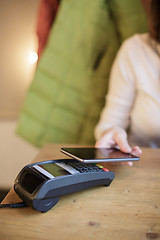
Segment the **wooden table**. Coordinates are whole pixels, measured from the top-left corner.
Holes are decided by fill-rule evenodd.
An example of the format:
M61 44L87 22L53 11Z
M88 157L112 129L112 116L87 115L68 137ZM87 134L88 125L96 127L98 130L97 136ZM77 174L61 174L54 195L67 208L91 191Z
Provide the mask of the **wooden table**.
M144 148L143 153L139 162L134 162L133 167L123 166L111 166L103 164L117 175L109 187L102 186L69 195L62 197L55 207L45 213L40 213L30 208L16 209L5 208L0 210L0 240L10 239L11 240L33 239L38 240L44 239L65 240L92 240L96 239L103 240L135 240L160 239L160 149L152 149ZM53 159L64 158L64 156L60 151L60 145L55 145L51 144L45 146L34 160L34 162L39 161ZM9 203L18 201L17 196L12 189L2 203Z

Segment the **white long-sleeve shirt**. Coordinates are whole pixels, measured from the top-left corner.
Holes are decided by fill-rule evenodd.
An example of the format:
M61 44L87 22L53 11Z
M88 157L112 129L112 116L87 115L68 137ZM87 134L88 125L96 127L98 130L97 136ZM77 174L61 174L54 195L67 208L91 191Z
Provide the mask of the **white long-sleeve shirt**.
M114 62L112 69L109 87L109 91L106 97L106 103L100 117L100 119L95 129L95 137L97 141L107 129L114 125L119 126L125 129L129 126L129 141L131 145L136 144L140 146L153 147L160 147L160 57L156 51L154 51L149 35L150 34L136 34L125 41L121 47Z

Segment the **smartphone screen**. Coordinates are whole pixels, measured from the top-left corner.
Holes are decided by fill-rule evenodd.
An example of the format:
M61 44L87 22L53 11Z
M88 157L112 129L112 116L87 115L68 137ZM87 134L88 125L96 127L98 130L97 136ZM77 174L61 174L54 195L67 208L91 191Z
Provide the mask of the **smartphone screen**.
M77 160L88 163L91 162L112 162L137 161L139 160L139 157L135 156L132 154L123 152L118 149L114 148L90 148L84 147L86 148L61 148L61 152Z

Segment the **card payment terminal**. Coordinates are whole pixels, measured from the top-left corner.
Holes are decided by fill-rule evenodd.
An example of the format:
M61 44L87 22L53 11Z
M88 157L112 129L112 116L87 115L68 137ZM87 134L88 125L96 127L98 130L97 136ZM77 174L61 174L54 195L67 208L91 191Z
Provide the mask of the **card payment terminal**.
M96 186L103 185L109 186L114 178L114 173L109 171L101 166L97 166L96 164L88 163L82 163L75 160L65 159L57 160L46 161L28 165L23 168L18 175L15 181L14 186L14 190L23 201L34 209L41 212L45 212L51 209L58 201L61 196L83 190L92 187Z

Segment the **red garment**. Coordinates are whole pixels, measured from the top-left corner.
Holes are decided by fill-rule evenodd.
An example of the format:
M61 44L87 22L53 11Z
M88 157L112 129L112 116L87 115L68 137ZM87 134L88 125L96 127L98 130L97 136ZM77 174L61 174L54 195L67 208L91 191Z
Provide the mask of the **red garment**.
M56 16L60 0L41 0L38 11L38 15L36 31L38 38L38 58L41 55L43 50L46 45L51 27Z

